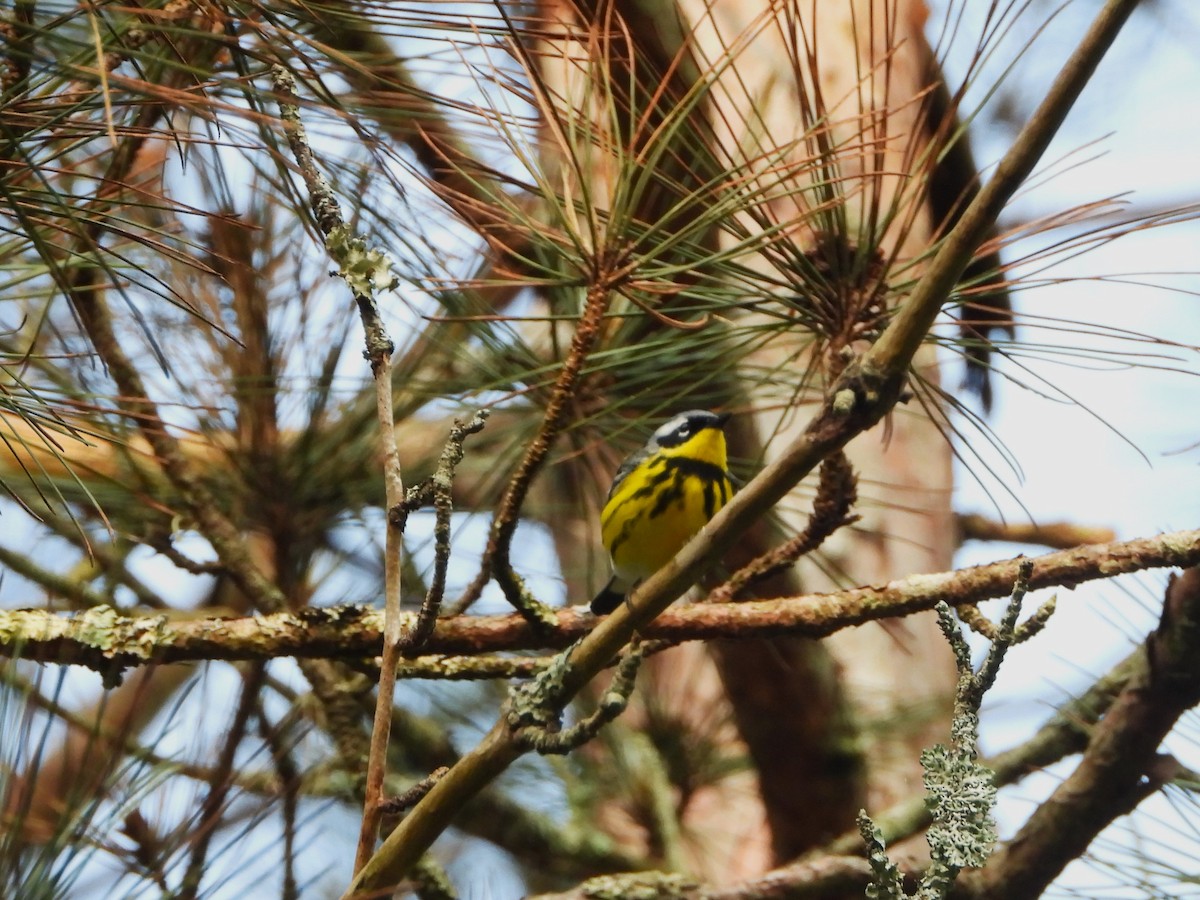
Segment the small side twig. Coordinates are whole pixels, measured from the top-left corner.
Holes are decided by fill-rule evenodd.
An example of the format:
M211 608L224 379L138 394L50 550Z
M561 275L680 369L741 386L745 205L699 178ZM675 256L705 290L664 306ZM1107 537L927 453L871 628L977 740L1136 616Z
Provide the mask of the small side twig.
M816 498L807 524L803 532L785 543L752 561L737 572L726 582L709 593L706 602L722 603L731 601L749 585L772 576L818 548L837 530L858 520L858 516L850 512L857 499L857 476L844 452L839 450L827 458L821 465Z
M434 474L415 488L407 491L401 504L389 509L389 522L403 532L409 513L432 499L436 516L434 533L435 547L434 573L414 625L400 641L401 652L421 649L432 635L444 596L450 549L453 482L456 468L464 456L463 444L468 436L479 432L484 428L489 410L478 410L466 424L456 418Z
M176 549L172 543L171 535L166 533L156 533L147 536L144 543L169 560L179 569L192 575L209 576L217 576L227 573L227 568L219 562L201 562L192 559Z
M508 723L522 748L544 754L566 754L593 739L602 728L620 715L626 708L634 687L637 673L648 651L653 652L655 646L634 642L618 664L609 687L601 697L596 711L569 728L561 729L562 698L557 677L570 660L570 648L559 655L555 662L532 682L514 690L509 702Z
M904 890L900 871L897 865L888 857L882 832L863 809L859 811L857 822L862 840L867 849L867 859L871 869L872 877L868 895L879 900L902 900L908 896Z
M546 669L553 662L554 656L513 656L491 655L482 656L460 655L425 654L403 660L397 666L397 680L431 680L464 681L530 679ZM374 681L378 681L379 667L371 660L348 660L348 667L365 675Z
M382 801L379 806L380 813L385 816L391 816L398 815L415 805L450 769L446 766L441 766L400 794Z
M1025 620L1017 625L1011 638L1014 645L1023 643L1039 634L1046 626L1056 609L1058 596L1055 594L1041 604L1038 609ZM999 626L981 613L977 604L970 603L955 607L959 619L976 633L991 641L995 641L999 634Z

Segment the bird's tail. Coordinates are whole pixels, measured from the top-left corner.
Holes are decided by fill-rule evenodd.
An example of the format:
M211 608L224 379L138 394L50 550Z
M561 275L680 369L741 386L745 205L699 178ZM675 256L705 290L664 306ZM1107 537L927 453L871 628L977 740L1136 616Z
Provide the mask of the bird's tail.
M609 582L591 602L590 606L591 612L597 615L606 615L614 611L625 600L625 589L619 584L615 574Z

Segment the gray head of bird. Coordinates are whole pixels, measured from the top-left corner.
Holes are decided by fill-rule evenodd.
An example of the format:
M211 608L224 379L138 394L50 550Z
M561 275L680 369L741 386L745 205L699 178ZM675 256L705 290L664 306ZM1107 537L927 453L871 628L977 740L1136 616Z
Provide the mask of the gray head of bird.
M721 429L729 419L729 413L719 414L704 410L692 410L677 415L658 428L654 433L649 443L651 447L670 447L679 445L705 429Z

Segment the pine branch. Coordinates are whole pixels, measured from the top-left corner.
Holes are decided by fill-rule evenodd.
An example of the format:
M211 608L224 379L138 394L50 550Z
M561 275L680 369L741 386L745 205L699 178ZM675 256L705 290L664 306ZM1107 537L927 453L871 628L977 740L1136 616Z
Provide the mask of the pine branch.
M1021 523L1001 522L976 514L960 514L955 517L960 534L960 542L968 540L997 541L1033 544L1056 549L1066 549L1080 544L1108 542L1116 539L1114 530L1106 527L1085 525L1069 522Z
M174 619L163 616L123 616L109 607L98 607L70 617L34 609L0 611L0 654L46 662L85 665L105 672L144 664L208 659L253 660L290 656L305 658L363 658L379 654L381 617L376 609L357 607L316 608L254 617ZM836 592L733 604L700 604L670 609L638 630L644 637L674 642L726 638L755 638L783 634L822 638L844 628L934 608L940 600L954 607L1008 595L1022 557L948 572L916 575L885 584ZM451 679L529 676L539 671L544 662L467 657L504 651L561 648L594 630L597 619L580 607L554 611L554 629L543 634L518 615L440 618L425 648L426 654L404 662L399 672L413 678ZM1032 558L1031 589L1073 587L1086 582L1155 568L1186 567L1200 564L1200 529L1128 541L1079 547ZM406 630L415 625L415 613L404 613L401 622Z

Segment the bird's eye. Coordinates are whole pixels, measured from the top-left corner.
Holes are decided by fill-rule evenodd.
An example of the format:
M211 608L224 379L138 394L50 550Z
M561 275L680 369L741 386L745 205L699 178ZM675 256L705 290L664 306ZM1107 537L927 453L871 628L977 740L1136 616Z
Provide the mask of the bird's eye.
M678 432L679 437L686 438L690 433L690 425L685 423L679 427Z

